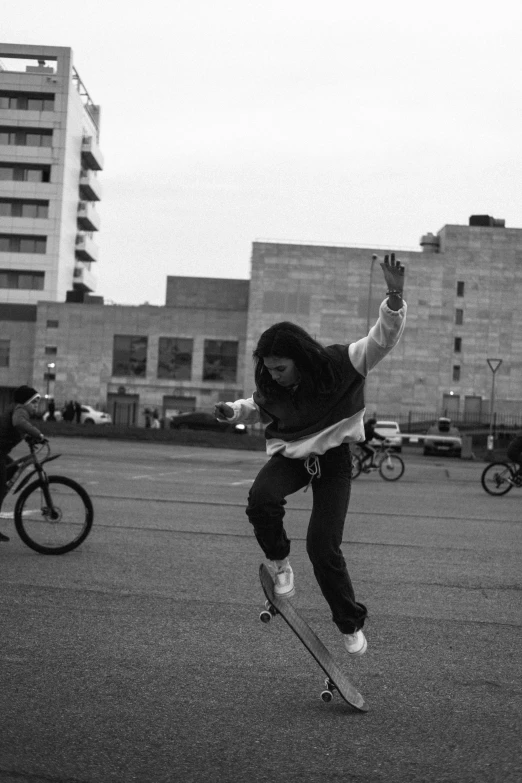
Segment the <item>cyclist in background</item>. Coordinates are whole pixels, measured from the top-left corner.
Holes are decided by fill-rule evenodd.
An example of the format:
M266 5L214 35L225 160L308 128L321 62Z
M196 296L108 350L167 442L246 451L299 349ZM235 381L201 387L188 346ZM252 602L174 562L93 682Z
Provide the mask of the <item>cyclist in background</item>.
M373 438L383 441L387 439L375 430L375 426L378 421L372 417L365 422L364 427L365 440L357 444L365 454L364 458L361 461L361 468L364 470L368 470L369 468L374 466L375 449L369 443Z
M515 437L508 445L507 450L507 455L512 461L518 465L518 470L516 474L518 476L522 476L522 431L520 431Z
M6 486L10 473L9 469L13 462L9 455L13 448L27 435L41 442L46 440L42 433L30 422L31 415L36 413L40 399L40 395L34 388L24 385L17 388L14 393L14 404L10 405L0 416L0 510L6 493ZM0 532L0 542L9 541L9 537Z

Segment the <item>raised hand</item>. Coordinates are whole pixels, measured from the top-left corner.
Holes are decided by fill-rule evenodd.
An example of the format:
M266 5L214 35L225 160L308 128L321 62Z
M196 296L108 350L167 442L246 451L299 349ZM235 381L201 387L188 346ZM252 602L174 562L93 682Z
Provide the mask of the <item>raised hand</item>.
M405 268L395 256L395 252L384 256L384 261L380 264L389 290L402 293L404 286L404 280Z

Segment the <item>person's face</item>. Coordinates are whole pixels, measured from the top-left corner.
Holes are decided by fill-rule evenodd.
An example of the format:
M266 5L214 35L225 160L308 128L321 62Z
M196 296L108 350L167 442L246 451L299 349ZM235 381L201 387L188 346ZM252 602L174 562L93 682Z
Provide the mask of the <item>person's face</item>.
M30 414L35 414L38 410L40 399L40 397L37 397L37 398L30 402L26 403L25 404L26 409L28 410Z
M283 387L290 387L296 384L300 379L299 373L293 360L282 357L270 356L263 359L264 365L270 374L272 379L277 383Z

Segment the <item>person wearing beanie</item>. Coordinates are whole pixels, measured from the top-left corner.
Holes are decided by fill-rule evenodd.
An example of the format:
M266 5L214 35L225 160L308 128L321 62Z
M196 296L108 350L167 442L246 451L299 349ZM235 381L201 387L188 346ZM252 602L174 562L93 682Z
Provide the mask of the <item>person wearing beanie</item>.
M40 399L40 395L36 389L23 384L14 391L14 404L8 407L0 416L0 510L6 493L7 478L10 466L13 462L9 455L12 450L26 435L42 442L46 440L42 434L30 421L31 414L36 413ZM0 532L0 542L10 541L8 537Z

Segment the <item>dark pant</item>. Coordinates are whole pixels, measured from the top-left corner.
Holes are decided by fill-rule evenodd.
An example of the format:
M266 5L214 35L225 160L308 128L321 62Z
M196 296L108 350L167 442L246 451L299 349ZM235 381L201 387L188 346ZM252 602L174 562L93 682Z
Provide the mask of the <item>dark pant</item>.
M363 461L366 461L370 456L373 460L373 458L375 454L375 449L367 444L366 442L362 442L357 444L358 446L364 453Z
M349 446L344 444L327 452L319 457L321 476L312 480L313 506L307 534L307 550L320 588L332 611L332 619L342 633L352 633L363 626L367 611L364 605L356 602L354 592L341 549L344 524L349 502L351 485L351 455ZM290 551L290 543L283 525L285 497L308 485L310 478L302 459L292 459L276 454L261 469L250 491L246 513L254 528L256 538L268 560L281 560L287 557Z
M0 511L2 506L3 501L6 494L6 485L7 481L11 474L10 468L13 464L13 460L6 454L0 452Z

